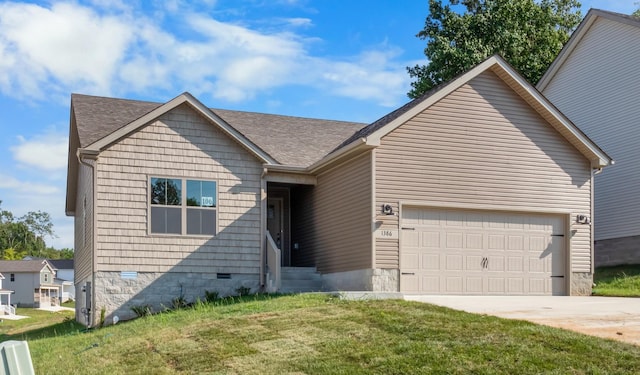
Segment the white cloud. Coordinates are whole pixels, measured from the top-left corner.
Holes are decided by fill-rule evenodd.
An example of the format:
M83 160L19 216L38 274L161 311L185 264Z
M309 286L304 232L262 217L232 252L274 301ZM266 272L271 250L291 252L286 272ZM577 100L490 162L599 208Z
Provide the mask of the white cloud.
M19 180L11 176L7 175L0 174L0 189L5 189L10 190L17 191L23 194L53 195L60 194L60 189L53 185L45 184Z
M66 86L94 86L97 91L108 92L111 76L130 41L132 30L125 19L108 16L100 16L91 9L73 4L57 3L49 9L30 4L4 3L0 5L0 46L4 56L11 58L12 62L2 73L3 91L16 90L27 97L42 98L47 96L47 88L55 87L58 82ZM53 85L50 79L56 81Z
M0 90L8 95L41 100L72 91L103 95L125 96L129 93L164 90L172 94L187 90L197 95L205 94L228 101L238 101L253 97L261 91L287 85L304 85L342 96L374 101L390 107L409 88L403 62L397 62L399 52L384 46L358 56L335 60L310 56L308 47L318 42L318 38L307 38L293 32L260 32L249 27L223 22L182 8L176 30L182 30L181 35L162 29L162 22L128 8L121 0L110 0L100 6L96 0L93 8L73 3L55 3L50 7L19 3L0 3ZM312 20L305 18L272 19L284 25L280 30L311 26ZM156 11L162 12L181 5L182 1L177 0L168 7Z
M10 148L14 159L23 165L41 170L48 171L64 170L67 166L68 140L67 136L51 133L40 135L27 140L23 137L18 137L19 144Z

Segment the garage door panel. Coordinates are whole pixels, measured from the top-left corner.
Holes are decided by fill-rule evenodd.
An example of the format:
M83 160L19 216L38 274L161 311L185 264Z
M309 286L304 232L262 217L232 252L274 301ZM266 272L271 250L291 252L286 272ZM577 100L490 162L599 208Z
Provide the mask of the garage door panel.
M483 294L483 279L480 277L467 277L466 280L466 294Z
M489 255L487 264L486 268L488 272L504 272L505 270L505 260L503 256Z
M421 263L420 261L421 266L421 270L428 271L436 271L440 269L441 267L440 262L440 258L441 258L440 254L424 253L422 256Z
M420 243L421 243L423 248L428 248L441 249L441 233L438 231L425 231L419 233L421 237Z
M493 250L504 250L505 248L505 239L503 235L497 234L499 235L488 235L488 249Z
M565 239L559 235L564 234L564 220L561 216L528 214L418 208L403 209L402 226L413 230L402 230L401 271L414 270L417 278L401 276L401 291L408 292L439 294L564 294L565 281L562 277L552 280L551 276L565 276ZM410 221L405 221L405 212L409 213Z
M505 270L507 272L513 272L522 273L525 269L525 260L523 257L509 256L507 258Z
M484 248L484 235L481 233L466 233L465 236L465 241L464 245L465 249L472 250L483 250Z
M511 235L507 237L507 245L506 250L509 251L520 251L524 250L525 238L524 236L520 235Z
M466 256L466 263L465 270L468 271L474 271L481 272L483 268L483 257L480 255L470 255Z
M447 254L446 256L445 254L446 263L445 270L450 271L462 271L464 270L463 263L463 255L461 254L457 254L451 255Z
M450 277L445 277L445 280L446 292L450 294L462 294L464 291L463 287L464 285L464 278L461 276L448 276Z
M505 281L506 289L506 293L509 294L523 294L525 293L524 284L525 279L517 277L519 278L507 278Z

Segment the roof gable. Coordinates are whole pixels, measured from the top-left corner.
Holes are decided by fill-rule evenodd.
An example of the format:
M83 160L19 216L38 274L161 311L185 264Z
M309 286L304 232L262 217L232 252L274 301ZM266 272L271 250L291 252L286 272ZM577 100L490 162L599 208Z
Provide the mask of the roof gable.
M340 147L344 147L357 139L362 139L367 143L373 145L379 144L382 138L412 118L473 79L485 71L491 70L510 87L517 94L522 98L578 150L591 161L591 165L595 168L606 166L612 162L611 158L594 143L517 72L499 56L493 56L448 83L439 86L368 126L357 133Z
M38 273L46 268L53 273L54 271L53 267L45 260L0 260L0 272L7 273Z
M89 153L98 153L107 147L141 128L162 115L183 104L187 104L193 109L219 128L224 133L242 146L260 160L266 163L273 164L278 162L261 149L217 115L188 93L183 93L170 101L155 108L127 124L86 146L81 149Z
M640 28L640 19L633 16L592 8L583 19L568 41L537 84L536 86L538 90L543 91L551 82L562 66L568 59L587 33L589 33L593 24L600 18Z

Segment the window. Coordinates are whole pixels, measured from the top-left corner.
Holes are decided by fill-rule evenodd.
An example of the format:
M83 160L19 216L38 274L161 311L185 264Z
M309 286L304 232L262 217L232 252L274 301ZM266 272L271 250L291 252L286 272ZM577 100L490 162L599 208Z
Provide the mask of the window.
M47 282L48 282L48 273L44 273L44 281Z
M217 185L215 181L151 177L150 182L150 231L154 234L203 235L211 236L216 234L217 204Z
M15 282L15 275L16 274L12 273L10 275L10 280L11 282Z

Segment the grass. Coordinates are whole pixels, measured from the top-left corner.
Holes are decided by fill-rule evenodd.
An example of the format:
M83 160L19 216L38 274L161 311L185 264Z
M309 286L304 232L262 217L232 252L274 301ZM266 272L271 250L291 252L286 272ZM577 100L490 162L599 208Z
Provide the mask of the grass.
M425 304L395 300L373 301L345 301L324 295L298 295L294 296L249 296L207 304L198 304L193 308L155 315L87 332L69 321L55 324L58 329L34 332L17 329L10 337L28 337L36 374L128 374L132 373L175 374L209 373L218 374L459 374L596 374L600 373L635 374L640 366L640 347L525 322L471 314Z
M70 327L74 329L81 329L81 326L76 324L73 320L74 318L74 312L70 311L52 312L29 308L16 308L16 315L27 316L28 318L17 320L10 320L4 319L0 324L0 342L8 340L30 340L53 336L57 335L60 332L67 332Z
M593 289L593 294L601 296L640 297L640 265L626 265L620 266L597 268L594 275L594 282L596 285Z

